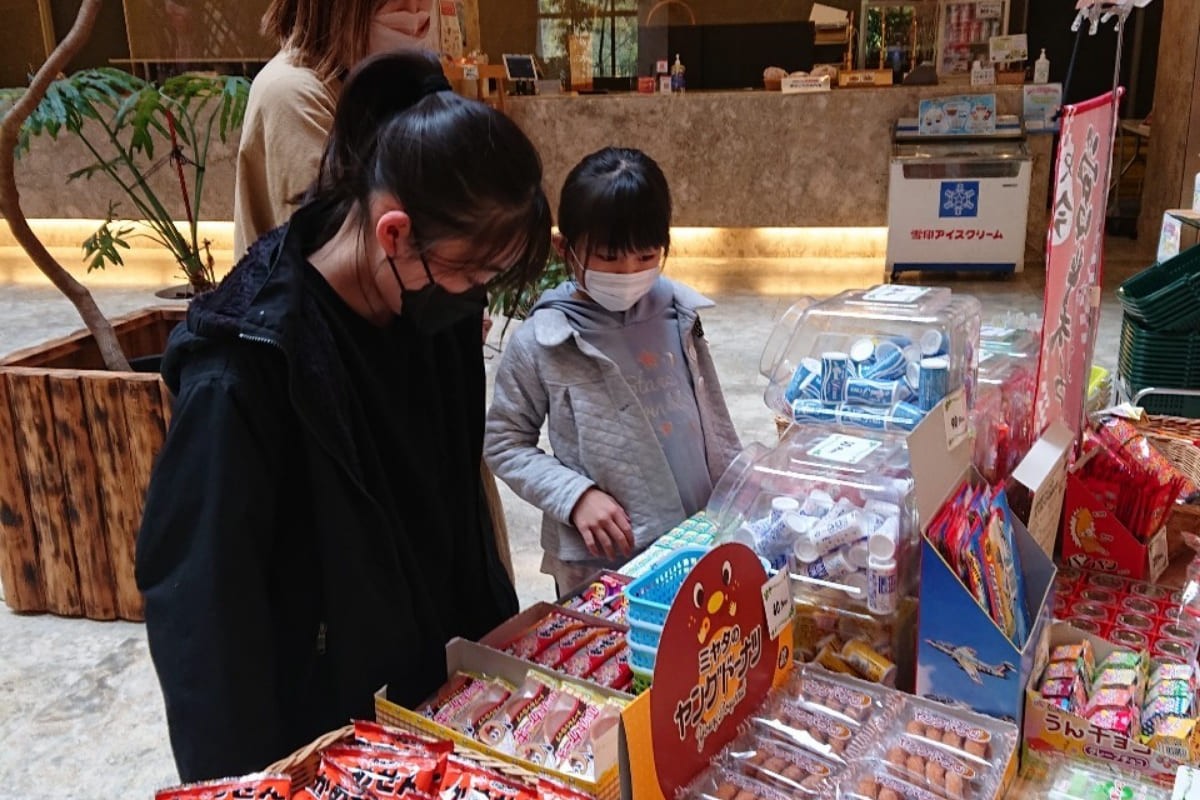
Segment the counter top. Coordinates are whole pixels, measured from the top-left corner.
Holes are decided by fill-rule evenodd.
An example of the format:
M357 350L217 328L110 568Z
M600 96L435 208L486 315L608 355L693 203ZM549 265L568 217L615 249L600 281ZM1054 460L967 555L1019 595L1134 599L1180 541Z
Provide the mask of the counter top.
M874 227L886 225L888 172L892 125L897 118L916 115L920 99L972 92L968 85L847 88L812 94L787 94L763 90L688 92L676 95L621 93L603 95L519 96L508 98L508 112L524 129L541 151L553 203L569 169L587 154L610 144L642 148L660 163L670 182L675 206L674 223L680 226L715 227ZM1000 85L987 90L996 94L999 114L1020 114L1023 99L1020 85ZM1049 164L1043 163L1039 185L1038 161L1047 161L1049 136L1040 144L1030 143L1035 158L1034 196L1045 195Z

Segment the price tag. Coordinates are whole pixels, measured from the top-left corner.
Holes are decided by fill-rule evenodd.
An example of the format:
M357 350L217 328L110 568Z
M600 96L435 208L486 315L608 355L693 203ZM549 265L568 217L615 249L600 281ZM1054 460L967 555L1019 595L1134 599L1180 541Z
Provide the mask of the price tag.
M472 64L467 64L463 66L463 80L479 80L479 72L478 65Z
M872 289L863 296L863 301L890 303L911 303L928 293L930 288L892 284L885 284Z
M1168 213L1164 213L1156 259L1159 263L1179 254L1182 231L1182 223Z
M1003 17L1003 3L998 0L989 0L976 3L976 17L980 19L998 19Z
M947 445L948 451L956 448L969 433L968 418L964 392L960 390L948 396L942 401Z
M808 452L808 456L820 459L850 465L857 464L867 456L881 446L883 442L838 434L833 434L823 439Z
M782 569L762 586L762 593L768 633L771 639L777 639L783 631L786 626L794 617L795 611L791 588L789 575L786 569Z

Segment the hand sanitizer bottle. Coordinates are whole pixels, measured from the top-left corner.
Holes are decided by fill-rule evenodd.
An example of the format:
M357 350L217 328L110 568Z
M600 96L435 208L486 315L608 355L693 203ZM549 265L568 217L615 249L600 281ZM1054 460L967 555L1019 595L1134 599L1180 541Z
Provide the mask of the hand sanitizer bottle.
M686 69L681 62L680 56L677 52L674 63L671 68L671 76L670 80L671 86L672 93L681 93L685 91L686 87L685 73Z
M1033 77L1033 84L1047 84L1049 80L1050 62L1046 56L1045 49L1042 47L1039 58L1035 62Z

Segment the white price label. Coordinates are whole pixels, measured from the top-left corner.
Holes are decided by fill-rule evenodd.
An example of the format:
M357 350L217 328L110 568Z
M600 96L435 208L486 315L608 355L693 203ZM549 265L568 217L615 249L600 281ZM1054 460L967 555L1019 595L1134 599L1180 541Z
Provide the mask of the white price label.
M463 80L479 80L479 72L478 65L471 64L463 65Z
M795 611L790 582L790 578L786 569L781 569L761 587L768 633L771 639L777 639L794 616Z
M845 464L857 464L881 446L883 442L838 434L834 434L822 439L818 444L808 451L809 457Z
M960 390L948 396L942 401L947 445L948 450L955 449L969 433L968 418L964 393Z
M868 302L899 303L906 304L914 302L929 292L929 288L891 284L885 284L874 288L863 296L863 300Z
M976 3L976 16L980 19L998 19L1003 17L1003 2L995 0Z

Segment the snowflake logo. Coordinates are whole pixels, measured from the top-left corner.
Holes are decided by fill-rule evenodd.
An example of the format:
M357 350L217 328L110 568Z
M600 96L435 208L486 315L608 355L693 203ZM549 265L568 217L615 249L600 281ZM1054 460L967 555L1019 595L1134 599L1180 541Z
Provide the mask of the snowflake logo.
M939 214L940 218L951 217L978 217L979 181L950 181L941 183Z

